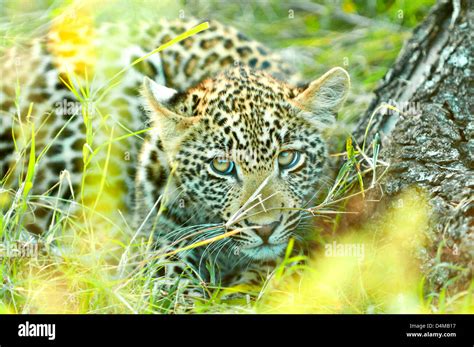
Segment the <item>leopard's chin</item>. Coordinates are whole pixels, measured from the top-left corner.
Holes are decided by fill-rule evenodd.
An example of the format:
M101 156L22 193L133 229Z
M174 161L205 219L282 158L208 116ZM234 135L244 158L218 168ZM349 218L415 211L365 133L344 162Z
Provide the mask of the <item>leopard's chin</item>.
M277 258L283 254L287 246L287 243L281 243L276 245L264 244L254 247L248 248L243 248L241 251L242 253L251 259L264 261L269 260L273 260Z

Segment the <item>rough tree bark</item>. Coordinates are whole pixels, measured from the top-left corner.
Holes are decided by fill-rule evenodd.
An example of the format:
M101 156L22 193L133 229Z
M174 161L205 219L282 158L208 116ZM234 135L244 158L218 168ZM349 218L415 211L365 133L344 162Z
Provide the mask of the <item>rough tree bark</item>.
M474 173L474 122L472 101L473 81L472 30L473 14L471 1L457 0L442 0L437 3L423 22L415 29L412 37L405 45L394 64L375 91L375 97L356 128L354 137L360 144L368 127L368 144L377 132L382 138L381 158L390 163L389 174L384 177L382 184L386 199L394 198L400 192L410 186L419 187L428 193L432 210L430 218L430 243L424 264L427 283L431 290L438 290L455 276L461 276L455 285L446 289L457 291L466 288L472 281L474 246ZM433 269L434 258L440 249L441 261L467 269L463 271L450 266L443 266ZM404 114L388 109L376 110L384 102L396 106Z

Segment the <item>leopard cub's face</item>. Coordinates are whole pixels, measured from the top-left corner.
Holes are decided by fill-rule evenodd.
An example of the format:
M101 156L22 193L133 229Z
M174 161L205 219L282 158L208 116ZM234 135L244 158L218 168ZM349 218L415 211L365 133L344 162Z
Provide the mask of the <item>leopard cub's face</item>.
M210 221L227 223L231 230L242 230L229 239L228 246L251 259L258 260L273 259L284 251L290 237L299 238L297 230L302 215L301 210L306 208L324 184L323 170L328 154L321 134L323 129L332 119L345 97L349 82L347 73L339 68L334 69L305 88L296 88L275 80L266 74L241 67L237 67L184 93L178 93L147 80L144 93L154 117L154 128L160 139L173 175L174 183L178 190L192 202L194 213L206 214Z

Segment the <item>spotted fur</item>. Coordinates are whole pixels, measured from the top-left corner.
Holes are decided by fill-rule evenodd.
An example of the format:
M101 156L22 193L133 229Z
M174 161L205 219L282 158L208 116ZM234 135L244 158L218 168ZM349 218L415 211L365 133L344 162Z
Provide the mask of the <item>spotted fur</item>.
M301 210L313 200L321 188L328 155L322 132L332 120L345 97L349 82L347 73L342 68L335 68L306 87L297 87L278 80L265 72L240 64L206 80L185 92L174 92L146 79L143 92L153 124L140 154L136 183L136 216L146 232L155 234L159 249L170 251L207 238L215 237L230 229L241 231L210 246L177 253L203 277L209 280L209 266L219 273L218 279L228 283L240 282L242 274L259 273L258 269L275 261L285 250L290 236L302 241L304 234L298 227L302 218ZM302 157L300 164L291 170L282 170L277 163L278 154L286 150L297 151ZM212 169L211 163L216 157L235 162L235 174L223 176ZM257 190L262 200L252 202L250 210L241 218L230 224L238 211L245 207ZM168 271L177 272L175 267Z
M35 183L31 192L39 203L30 206L25 226L30 232L43 233L51 224L52 210L57 208L47 196L59 196L65 199L80 196L82 182L101 182L101 168L105 165L107 150L99 152L85 179L82 174L88 151L106 143L113 136L118 137L146 127L152 127L145 137L133 136L111 144L111 152L129 159L108 164L107 181L108 193L116 205L103 207L109 210L133 208L135 227L145 235L154 235L157 252L168 252L195 241L218 235L230 230L243 230L231 237L191 251L178 253L178 263L167 269L169 276L179 275L187 265L207 281L212 278L225 284L236 283L261 275L263 269L268 270L283 251L290 237L301 238L299 227L301 216L297 209L309 203L321 187L328 152L321 132L333 119L345 96L349 83L347 72L337 67L310 84L301 84L299 76L276 54L231 27L212 20L209 29L172 46L123 72L118 84L99 100L98 94L89 95L91 127L94 131L93 144L88 144L82 109L65 112L60 103L77 102L77 97L66 85L72 68L75 78L71 83L85 85L94 75L94 81L105 82L130 63L199 23L196 19L139 25L135 27L106 24L89 32L87 37L96 37L94 43L87 42L73 55L68 45L61 46L66 36L64 31L51 29L45 37L4 51L1 58L0 105L0 175L9 179L2 182L15 193L26 174L20 169L28 162L26 154L21 157L17 153L27 153L31 146L22 133L22 123L35 124L37 153L52 143L36 169ZM304 161L294 170L280 171L276 162L279 153L286 149L300 152ZM255 205L249 213L226 229L219 226L229 222L259 187L263 202ZM224 157L236 164L235 175L223 177L212 171L209 164L215 157ZM127 182L133 199L123 201L115 198L116 191ZM71 184L57 185L66 172ZM97 188L90 188L88 193L94 200ZM24 141L18 141L15 152L13 138L18 139L23 135ZM142 98L138 95L145 76ZM31 103L34 111L27 117ZM114 39L114 44L102 44ZM20 96L15 86L21 86ZM268 225L273 225L270 235Z

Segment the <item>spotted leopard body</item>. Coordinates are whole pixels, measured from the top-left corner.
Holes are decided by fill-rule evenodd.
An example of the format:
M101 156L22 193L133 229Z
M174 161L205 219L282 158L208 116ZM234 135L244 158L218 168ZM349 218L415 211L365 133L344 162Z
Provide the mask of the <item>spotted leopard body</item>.
M192 271L202 280L226 284L238 283L268 271L285 249L289 239L303 240L304 236L301 209L308 205L324 187L324 171L328 156L323 133L344 100L349 84L347 73L341 69L334 69L311 83L301 85L299 76L276 54L230 27L211 20L209 28L166 49L129 68L123 68L157 47L198 24L197 19L131 27L108 25L95 29L93 43L87 42L85 52L90 52L93 58L61 53L64 32L51 30L43 39L5 50L1 61L0 173L12 193L22 186L28 155L18 156L31 151L31 143L23 132L23 124L34 124L36 151L47 148L46 153L37 164L35 181L31 193L38 203L31 205L26 229L39 234L52 226L51 217L56 206L48 196L87 201L87 195L97 205L97 186L84 190L88 182L105 182L108 188L100 194L110 194L108 201L116 201L106 209L133 210L134 228L144 235L154 235L156 251L165 253L232 231L232 235L201 247L176 253L177 261L166 267L166 276L176 278L184 271ZM278 166L278 156L284 151L298 154L298 166L285 171ZM234 165L232 175L223 175L212 169L215 158ZM91 105L91 109L68 110L64 105L77 103L78 99ZM121 190L125 183L133 195L133 199L117 199L117 190ZM115 44L104 46L103 39L120 38ZM108 159L111 153L125 159L112 162ZM115 84L110 88L98 82L112 80ZM268 225L273 226L264 239L259 229L269 230ZM148 131L129 136L134 132L148 127ZM88 165L87 177L83 176L84 165ZM258 199L249 204L257 193ZM88 92L80 89L86 84Z

